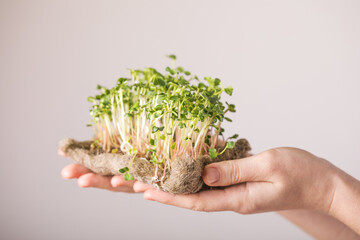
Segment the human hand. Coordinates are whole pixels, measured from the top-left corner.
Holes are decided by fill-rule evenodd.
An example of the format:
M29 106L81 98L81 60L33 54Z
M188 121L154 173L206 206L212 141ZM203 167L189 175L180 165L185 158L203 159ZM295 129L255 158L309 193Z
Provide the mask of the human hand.
M80 187L85 188L92 187L97 188L104 189L116 192L123 192L132 193L134 192L133 187L135 181L127 181L121 176L105 176L99 175L93 172L89 169L79 164L70 164L63 168L61 174L64 179L69 179L78 178L77 182ZM58 153L60 155L66 157L66 156L63 152L59 150Z
M176 195L154 189L147 185L139 182L135 183L134 188L136 192L140 192L144 191L144 197L149 200L152 200L167 204L199 211L233 211L244 214L291 209L313 209L328 212L331 204L335 189L335 176L340 170L325 160L317 157L306 151L294 148L275 148L247 158L236 160L214 163L206 166L203 176L204 182L210 186L227 186L227 188L202 191L196 194L182 195Z

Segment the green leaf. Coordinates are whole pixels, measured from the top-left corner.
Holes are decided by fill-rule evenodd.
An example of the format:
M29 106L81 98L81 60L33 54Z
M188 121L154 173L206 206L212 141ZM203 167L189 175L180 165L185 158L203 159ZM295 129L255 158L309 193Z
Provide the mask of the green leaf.
M174 95L170 97L169 100L174 102L178 100L180 97L175 95Z
M156 105L155 110L158 111L162 109L162 105L160 104L158 105Z
M223 129L225 128L220 128L219 134L222 135L225 130Z
M129 172L128 172L124 175L124 179L127 181L134 180L134 179L133 175Z
M206 88L206 85L204 83L200 82L198 85L198 88Z
M232 122L232 119L228 118L229 117L224 117L224 119L230 122Z
M156 92L154 91L150 91L148 92L147 92L146 96L149 98L151 98L155 96L156 94Z
M137 148L131 148L133 149L129 149L129 153L132 155L136 155L137 153Z
M210 148L209 150L209 154L212 159L213 157L213 159L217 157L218 154L215 148Z
M157 141L154 139L150 139L150 144L154 146L155 146Z
M171 149L175 149L176 143L176 141L173 141L175 142L171 145Z
M165 140L165 135L164 134L160 136L161 141L162 140Z
M179 72L184 72L184 69L182 67L178 67L175 69Z
M204 78L208 83L210 87L212 87L216 84L214 84L214 79L213 79L210 77L204 77Z
M159 104L164 100L166 99L166 96L159 95L157 101L158 105Z
M156 164L157 162L158 164L158 160L155 154L153 154L152 159L149 161Z
M165 126L160 126L162 127L158 127L159 132L160 131L163 131L164 127Z
M119 78L118 80L118 84L120 84L120 85L127 82L129 80L126 78Z
M230 112L236 112L235 107L235 105L234 104L230 104L226 102L225 102L227 105Z
M172 75L173 75L177 72L175 71L169 67L166 67L166 69L164 69Z
M158 127L154 126L152 128L152 133L156 133L159 129Z
M234 136L229 137L229 139L235 139L239 137L239 135L237 134L232 135Z
M170 54L172 55L167 55L167 57L175 61L176 59L176 55Z
M166 84L165 81L161 78L156 78L154 81L154 85L166 86L164 85Z
M180 79L179 84L183 86L185 85L189 85L189 82L188 81L184 79Z
M226 144L227 148L231 149L234 148L235 144L235 142L233 141L229 141L228 143L227 141L227 146Z
M221 82L219 78L215 78L214 81L214 85L216 86L220 85Z
M233 89L230 85L230 87L228 87L224 89L227 94L231 96L233 92Z
M125 168L121 168L119 171L120 173L124 173L129 171L129 168L127 167L123 167Z

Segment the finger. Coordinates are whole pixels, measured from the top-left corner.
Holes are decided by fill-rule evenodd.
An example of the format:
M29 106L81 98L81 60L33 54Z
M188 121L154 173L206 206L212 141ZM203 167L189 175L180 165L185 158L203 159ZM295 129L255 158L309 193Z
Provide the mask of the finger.
M136 181L126 181L122 176L116 175L111 178L111 183L112 187L117 187L124 186L131 187L131 189Z
M243 199L246 199L248 193L245 185L237 185L229 188L218 190L211 190L203 191L194 194L178 195L154 189L150 189L144 192L144 199L156 201L161 203L189 209L197 211L237 211L239 203L244 202Z
M78 178L83 175L91 172L91 170L79 164L70 164L62 169L61 174L64 179L67 179Z
M58 155L65 157L66 157L66 155L62 150L58 149Z
M154 187L148 184L143 183L139 181L137 181L134 185L133 187L135 192L139 193L140 192L144 192L149 189L153 188Z
M111 176L104 176L93 173L89 173L82 175L78 180L78 185L83 188L87 188L90 187L104 189L112 191L125 192L134 192L132 187L126 186L113 187L111 184Z
M253 156L237 160L233 160L220 162L207 165L204 170L203 179L206 184L210 186L227 186L250 181L266 181L267 174L265 166L258 156Z

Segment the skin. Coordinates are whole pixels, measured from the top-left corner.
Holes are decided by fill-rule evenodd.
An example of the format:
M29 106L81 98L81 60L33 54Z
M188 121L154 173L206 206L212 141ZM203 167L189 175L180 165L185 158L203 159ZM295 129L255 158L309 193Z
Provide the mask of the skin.
M212 212L217 211L232 211L242 214L250 214L264 212L275 211L291 221L318 239L360 239L360 213L360 182L325 160L303 150L294 148L275 148L243 159L214 163L206 166L203 176L204 182L210 186L222 186L222 189L209 190L187 195L176 195L154 189L150 186L140 182L126 182L120 176L108 177L100 176L79 165L73 164L63 168L62 175L66 178L78 178L79 187L96 187L113 191L138 192L144 192L144 198L166 204L198 211Z
M64 179L77 179L78 186L82 188L86 188L90 187L103 189L115 192L119 192L134 193L133 184L134 186L135 181L125 181L122 176L104 176L93 173L91 170L79 164L70 164L62 169L61 174ZM64 157L67 156L63 153L59 149L58 154Z
M297 209L293 210L286 210L278 212L278 213L301 228L312 236L317 239L332 240L337 240L341 239L352 240L360 239L360 236L358 235L352 230L343 223L333 217L323 213L316 211L305 209Z

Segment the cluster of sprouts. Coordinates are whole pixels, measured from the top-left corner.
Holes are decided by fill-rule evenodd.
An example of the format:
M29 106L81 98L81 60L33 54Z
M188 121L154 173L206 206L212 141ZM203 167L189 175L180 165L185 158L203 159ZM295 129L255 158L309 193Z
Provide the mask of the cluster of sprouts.
M115 153L119 151L133 155L133 159L137 157L144 157L156 165L156 170L164 170L171 166L172 160L181 156L189 156L195 159L203 155L209 155L213 158L225 151L226 148L234 147L234 142L228 142L223 151L218 154L215 148L224 130L220 125L223 120L232 121L224 115L228 112L235 112L235 105L226 103L224 104L219 100L223 91L232 96L233 87L222 88L221 81L217 78L205 77L202 83L198 77L180 67L166 67L166 74L162 74L153 68L137 69L130 69L131 78L119 78L115 87L108 89L102 86L97 86L102 94L87 98L93 105L90 110L92 118L91 123L95 133L95 138L91 148L102 148L103 151ZM125 179L133 179L129 171L132 161L129 166L119 171L125 173ZM174 60L174 66L176 58L173 54L168 57ZM229 138L238 138L236 134Z

